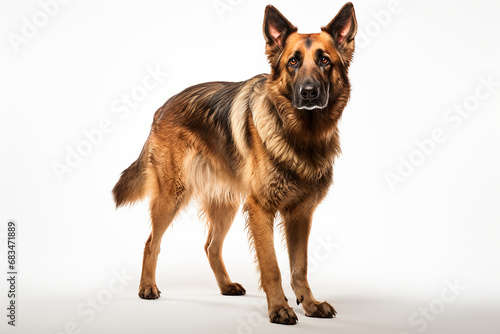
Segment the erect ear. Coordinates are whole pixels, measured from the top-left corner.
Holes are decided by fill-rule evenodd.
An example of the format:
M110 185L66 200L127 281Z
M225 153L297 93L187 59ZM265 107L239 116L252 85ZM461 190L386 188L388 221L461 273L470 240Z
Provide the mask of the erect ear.
M355 43L354 42L354 38L357 32L357 22L353 4L348 1L341 9L334 19L326 26L322 28L322 30L329 33L333 38L335 44L340 53L346 60L350 61L354 52Z
M282 50L285 42L288 36L292 33L297 31L297 28L290 23L274 6L268 5L265 10L265 14L263 26L264 37L265 37L267 43L266 50L268 51L268 55L271 56L278 51Z

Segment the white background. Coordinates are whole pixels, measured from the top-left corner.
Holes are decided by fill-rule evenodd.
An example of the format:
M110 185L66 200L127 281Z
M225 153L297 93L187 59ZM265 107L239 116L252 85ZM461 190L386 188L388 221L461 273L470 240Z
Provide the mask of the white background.
M335 184L315 215L310 246L311 267L310 282L317 298L331 302L340 314L336 319L310 319L296 305L288 281L286 252L277 235L277 252L284 279L285 291L300 320L293 328L268 324L263 292L258 290L258 279L240 214L225 242L224 257L232 279L243 284L249 293L244 297L221 297L203 250L205 230L192 207L177 220L164 238L158 268L158 283L163 295L158 301L141 301L137 296L144 242L149 234L147 202L115 211L110 192L121 171L136 159L148 134L154 112L168 98L189 85L213 80L241 81L268 70L261 28L266 1L73 1L61 5L45 23L39 1L5 1L0 5L1 59L0 177L1 267L6 274L5 236L7 220L18 221L18 320L14 331L1 311L1 333L285 333L499 333L499 314L500 160L500 83L499 5L492 1L400 1L396 11L387 16L390 0L354 2L359 25L358 48L351 69L352 97L340 124L343 154L335 163ZM343 3L339 1L281 1L270 1L304 32L316 32L333 18ZM66 164L67 153L87 140L83 132L95 129L108 118L113 127L60 181L53 168L55 162ZM139 89L150 68L169 73L126 116L114 112L124 96ZM398 173L402 159L419 162L392 190L386 179L387 172ZM38 15L40 28L16 48L9 40ZM416 141L427 141L438 128L446 139L420 154ZM471 112L459 119L448 110L466 103ZM0 280L1 309L5 311L7 283ZM474 97L481 80L492 80L497 86L479 88L482 99ZM126 272L125 286L115 283L113 272ZM447 289L447 281L462 286L457 295ZM214 7L224 3L231 8L221 14ZM86 304L97 299L96 310ZM427 318L420 313L430 308Z

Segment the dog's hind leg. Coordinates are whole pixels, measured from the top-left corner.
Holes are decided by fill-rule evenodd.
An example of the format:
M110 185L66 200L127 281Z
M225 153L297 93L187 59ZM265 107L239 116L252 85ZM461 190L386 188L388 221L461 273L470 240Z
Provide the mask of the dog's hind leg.
M222 248L224 240L231 226L237 212L240 203L233 198L230 195L230 200L214 199L205 199L202 204L202 208L207 220L209 227L208 237L205 246L205 251L219 287L222 295L244 295L247 291L238 283L232 282L226 270L222 257Z
M156 284L156 270L158 255L160 251L161 240L165 232L172 222L179 210L188 200L183 187L175 189L168 187L163 187L169 189L168 191L159 192L151 199L150 210L152 225L152 231L146 243L144 250L143 264L139 292L139 297L143 299L156 299L160 297L160 292Z

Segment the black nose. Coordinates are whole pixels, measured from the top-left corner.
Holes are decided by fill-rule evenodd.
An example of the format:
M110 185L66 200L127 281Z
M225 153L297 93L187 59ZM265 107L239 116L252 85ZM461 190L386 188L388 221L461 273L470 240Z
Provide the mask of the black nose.
M300 94L303 100L311 101L317 99L319 95L319 85L313 84L305 84L301 86L300 90Z

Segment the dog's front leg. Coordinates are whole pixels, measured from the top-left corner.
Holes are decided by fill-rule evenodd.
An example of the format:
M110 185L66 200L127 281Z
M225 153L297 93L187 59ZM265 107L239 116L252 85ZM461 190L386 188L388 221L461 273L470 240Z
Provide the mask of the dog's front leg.
M291 277L291 284L297 299L297 304L302 303L305 315L310 317L331 318L336 315L336 311L331 305L326 302L320 302L315 299L309 286L307 275L307 257L308 241L315 203L311 204L306 202L290 210L281 212L283 217L290 263Z
M273 236L275 211L267 210L261 206L255 198L251 196L246 200L246 210L248 213L248 226L256 253L261 276L261 286L266 294L268 307L268 314L271 322L290 325L295 324L298 319L296 315L288 303L281 284L281 276L275 252Z

